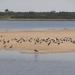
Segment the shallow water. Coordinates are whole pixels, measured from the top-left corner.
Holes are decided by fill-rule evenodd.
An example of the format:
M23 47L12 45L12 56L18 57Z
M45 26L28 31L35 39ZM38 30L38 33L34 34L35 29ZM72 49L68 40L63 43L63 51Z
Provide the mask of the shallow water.
M31 30L29 29L34 30L32 29L37 30L50 29L60 29L69 28L67 29L71 28L69 29L73 28L74 30L75 26L75 21L0 21L0 31L11 31L15 30L13 31L18 30Z
M75 53L63 53L49 54L22 54L15 52L11 52L13 53L9 52L7 52L3 53L5 52L0 52L0 75L75 75Z

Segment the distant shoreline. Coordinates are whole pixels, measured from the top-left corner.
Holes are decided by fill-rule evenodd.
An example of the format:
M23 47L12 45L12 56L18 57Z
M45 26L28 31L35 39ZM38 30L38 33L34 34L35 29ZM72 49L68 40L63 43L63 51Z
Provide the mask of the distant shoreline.
M75 19L0 19L0 21L75 21Z

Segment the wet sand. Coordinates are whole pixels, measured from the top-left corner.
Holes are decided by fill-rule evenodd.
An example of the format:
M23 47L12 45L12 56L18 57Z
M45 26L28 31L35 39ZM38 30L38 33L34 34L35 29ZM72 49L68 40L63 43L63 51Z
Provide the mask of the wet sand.
M16 51L20 52L35 53L33 52L38 53L52 53L67 52L75 52L75 30L65 29L63 30L50 30L36 31L22 31L8 32L0 32L0 50L9 51Z

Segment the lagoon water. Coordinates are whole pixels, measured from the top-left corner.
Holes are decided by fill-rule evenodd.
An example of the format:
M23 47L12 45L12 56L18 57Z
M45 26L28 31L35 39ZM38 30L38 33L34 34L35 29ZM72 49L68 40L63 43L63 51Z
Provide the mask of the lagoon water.
M65 29L63 28L70 29L74 29L75 27L75 21L0 21L0 31L5 31L9 30L7 31L20 30L31 30L35 29L34 30L38 29L42 30L40 29Z
M63 53L49 54L22 54L15 52L10 53L12 52L0 52L0 75L75 75L75 53Z
M75 75L75 53L59 53L53 54L55 53L51 54L34 54L36 53L32 54L23 54L15 52L6 52L0 51L0 75ZM75 21L0 21L0 31L13 31L20 30L24 30L28 29L26 30L32 29L30 30L35 29L60 29L69 28L67 29L73 28L74 30L75 26Z

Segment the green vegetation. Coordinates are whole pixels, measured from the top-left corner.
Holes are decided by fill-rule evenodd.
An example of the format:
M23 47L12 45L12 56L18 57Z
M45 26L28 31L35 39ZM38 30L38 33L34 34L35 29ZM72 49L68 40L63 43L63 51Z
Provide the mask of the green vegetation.
M18 12L10 11L7 9L6 8L4 12L0 12L0 19L75 19L75 12L58 12L54 11L48 12Z

